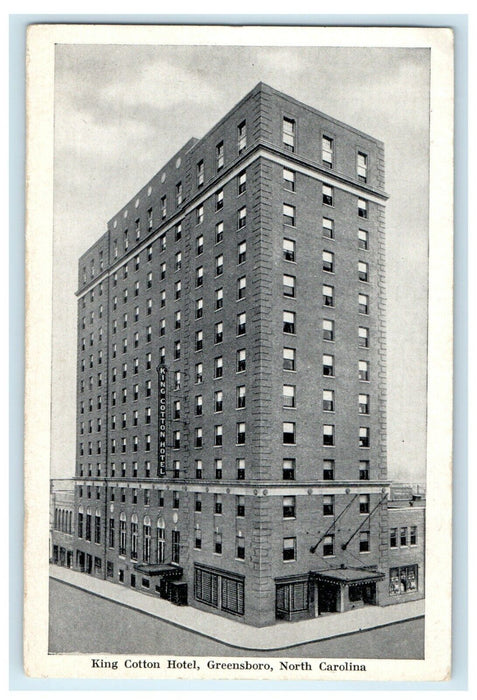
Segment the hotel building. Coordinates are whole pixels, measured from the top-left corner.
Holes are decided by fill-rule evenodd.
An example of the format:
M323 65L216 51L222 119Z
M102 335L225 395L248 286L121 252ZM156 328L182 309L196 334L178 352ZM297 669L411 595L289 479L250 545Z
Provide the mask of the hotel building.
M416 565L414 580L398 593L391 573L388 514L389 484L386 465L385 208L383 143L260 83L200 140L192 139L109 221L105 234L80 258L78 295L77 436L75 491L74 568L109 581L258 626L343 611L362 605L384 605L423 596L423 568ZM401 556L403 572L415 563Z

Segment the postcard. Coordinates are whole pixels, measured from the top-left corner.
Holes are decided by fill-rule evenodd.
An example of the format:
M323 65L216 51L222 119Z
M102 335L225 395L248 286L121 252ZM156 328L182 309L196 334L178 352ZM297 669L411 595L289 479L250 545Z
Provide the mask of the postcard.
M447 28L61 25L31 25L27 43L27 276L25 438L25 674L36 678L445 681L451 674L453 131L453 32Z

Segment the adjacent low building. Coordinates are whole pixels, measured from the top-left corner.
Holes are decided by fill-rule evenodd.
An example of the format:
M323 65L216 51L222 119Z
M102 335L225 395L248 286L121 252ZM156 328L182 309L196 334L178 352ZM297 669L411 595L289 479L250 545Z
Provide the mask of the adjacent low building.
M380 141L260 83L201 139L191 139L108 223L106 233L80 258L78 296L77 437L74 509L74 568L112 582L259 626L346 610L359 605L383 605L423 593L421 570L417 574L417 589L412 589L412 565L422 565L399 545L399 556L389 544L390 528L404 528L405 509L391 508L386 461L386 389L384 175L384 147ZM407 591L390 593L405 578Z

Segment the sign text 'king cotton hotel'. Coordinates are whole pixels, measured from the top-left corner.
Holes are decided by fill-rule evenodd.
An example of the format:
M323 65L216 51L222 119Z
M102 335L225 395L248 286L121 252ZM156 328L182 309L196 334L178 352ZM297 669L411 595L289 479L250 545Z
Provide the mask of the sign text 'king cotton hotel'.
M153 595L260 626L368 605L383 605L423 597L423 574L408 550L396 565L390 558L386 434L384 144L260 83L200 140L192 139L109 221L107 231L80 259L78 301L77 427L73 565L77 570Z

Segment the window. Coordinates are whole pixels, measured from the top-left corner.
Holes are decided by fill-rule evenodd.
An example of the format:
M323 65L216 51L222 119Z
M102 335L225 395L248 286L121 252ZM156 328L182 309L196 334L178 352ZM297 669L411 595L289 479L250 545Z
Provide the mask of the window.
M247 212L247 211L246 207L242 207L242 208L238 210L238 229L240 229L246 226Z
M203 282L204 274L204 269L203 267L199 267L196 271L196 287L198 287L202 286Z
M365 327L359 327L358 332L358 343L359 347L366 347L366 349L369 345L369 329Z
M238 176L238 195L239 195L243 194L246 190L246 184L247 178L246 171L242 171Z
M285 149L293 152L295 151L296 129L296 124L295 120L285 117L284 116L282 127L282 138L283 144Z
M215 291L215 306L216 310L223 308L223 288L220 288Z
M368 217L368 205L367 201L361 198L358 198L358 215L359 217L367 219Z
M359 303L359 313L362 314L368 314L369 304L369 300L368 296L363 294L359 294L358 305Z
M200 160L197 164L196 168L197 186L200 187L204 184L204 161Z
M195 398L195 415L200 416L198 415L202 415L203 409L203 399L202 395L197 395Z
M181 252L177 252L175 255L175 271L180 271L182 263L182 259Z
M174 317L174 327L176 330L181 328L181 311L179 310L175 312Z
M236 538L236 558L242 560L246 559L245 558L245 552L244 537L241 535L237 535ZM230 582L233 583L238 584L238 582Z
M295 480L296 460L293 458L284 458L282 464L282 476L283 480Z
M221 190L217 191L215 197L215 210L218 211L222 209L224 204L224 193L222 188Z
M195 496L195 512L201 512L202 510L202 497L200 493L196 493Z
M236 362L236 367L237 367L236 371L239 372L245 371L246 367L246 351L245 349L241 349L237 351L236 356L237 364Z
M332 252L328 251L323 251L322 256L322 266L324 271L329 272L333 272L334 270L334 255Z
M410 546L417 546L417 526L411 526L410 529Z
M239 422L238 424L237 422L236 444L241 445L245 444L246 440L246 424L243 422Z
M163 308L165 307L166 303L166 291L164 290L162 290L160 294L160 307Z
M220 532L215 532L214 535L214 550L215 554L222 554L222 533Z
M196 300L195 309L195 315L196 319L198 319L202 318L203 314L203 300L204 299L200 298Z
M223 442L223 426L221 425L215 425L214 428L214 446L222 446Z
M358 261L358 274L359 280L364 282L368 282L368 272L369 268L368 264L362 261Z
M196 479L201 479L202 477L202 471L203 465L202 460L196 460L195 465L195 473Z
M295 283L296 281L294 276L283 274L283 292L284 296L291 297L295 297Z
M389 544L390 548L397 548L397 529L398 528L394 527L389 529Z
M323 539L323 556L333 556L334 554L334 535L326 535Z
M167 199L166 195L165 195L161 197L161 213L162 219L166 218L167 214Z
M296 214L295 207L291 205L287 204L283 204L283 221L285 225L294 226L296 221Z
M218 480L222 479L222 459L215 458L217 459L214 460L215 466L215 478Z
M359 500L359 512L363 514L365 514L369 513L369 505L370 501L369 494L365 493L360 495Z
M223 222L218 222L215 227L215 242L216 244L220 243L223 239L224 226Z
M296 500L294 496L284 496L282 500L282 504L283 518L286 519L294 519L296 516Z
M327 136L322 136L322 159L323 165L331 169L333 166L333 148L334 144L333 139Z
M219 515L223 513L222 504L222 498L221 494L215 494L214 497L214 513Z
M195 367L195 382L198 384L202 383L203 377L203 367L202 363L197 363Z
M332 495L324 495L323 498L323 515L326 516L330 516L334 515L334 496Z
M323 427L323 446L334 446L335 442L334 427L333 425L325 424Z
M408 527L401 527L400 530L400 546L403 547L407 546Z
M195 332L195 351L199 351L203 349L203 332L204 331L200 330Z
M202 254L203 252L203 247L204 239L202 235L201 235L196 238L196 255L198 256Z
M283 256L285 260L291 262L295 262L295 241L285 238L283 240Z
M322 184L322 200L323 204L329 206L333 206L333 187L326 185Z
M329 341L334 341L334 321L327 319L323 319L322 324L323 335L323 339Z
M286 190L294 192L295 190L295 172L284 167L283 172L283 185Z
M217 344L223 342L223 322L219 322L215 324L214 333L214 343Z
M367 250L369 246L369 236L368 231L359 228L358 233L358 246L360 249Z
M292 348L283 348L283 369L289 371L295 371L296 367L296 350Z
M223 254L221 254L215 258L215 276L219 276L224 273L223 272L223 263L224 257L223 259Z
M333 355L323 354L323 376L330 376L330 377L334 376L334 359Z
M334 480L335 461L330 459L324 459L323 462L323 480Z
M237 495L239 496L236 496L236 516L239 517L244 517L245 515L245 496L241 495Z
M369 448L370 444L370 428L368 427L360 427L359 430L359 447L365 448Z
M183 191L182 182L178 182L176 185L175 189L176 201L176 205L178 208L181 204L182 202Z
M358 365L358 377L360 381L369 381L369 362L367 361L359 360Z
M246 313L244 312L237 315L237 325L236 329L237 335L238 336L242 335L246 333Z
M217 171L221 170L223 168L224 164L224 142L222 141L216 145L216 167Z
M333 293L334 295L334 288L331 286L327 285L323 285L322 289L323 297L323 305L326 306L332 307L334 304Z
M237 476L237 480L244 480L245 478L245 459L241 458L237 458L236 460Z
M324 237L332 239L334 236L334 224L333 220L329 219L330 218L323 217L322 222L322 233Z
M296 389L294 385L283 385L283 408L295 408L296 404Z
M291 422L283 422L283 444L296 444L296 436L295 427L296 429L295 423Z
M360 460L359 463L359 479L362 480L369 480L369 469L370 465L369 460Z
M204 209L203 205L199 205L196 209L196 225L198 225L202 223L204 218Z
M160 320L159 327L159 334L160 336L164 336L165 334L166 326L166 322L164 318Z
M295 320L296 316L295 312L285 311L283 313L283 332L289 334L295 334Z
M180 564L180 532L175 530L172 533L171 556L171 561L176 564Z
M359 180L363 182L367 182L368 157L365 153L358 151L357 156L357 176Z
M221 378L223 375L223 360L222 356L221 356L214 358L214 378Z
M370 550L370 532L368 531L362 531L359 535L359 550L361 553L364 552L369 552Z
M237 129L238 145L238 153L240 154L246 148L247 144L247 140L246 121L244 120L239 124Z
M360 415L361 414L369 414L369 395L365 394L359 394L358 403L358 407Z
M330 390L323 390L322 401L323 411L334 411L334 391Z
M389 595L399 595L411 592L416 592L418 589L418 565L412 565L410 566L394 567L389 570Z
M236 408L239 409L245 408L246 404L246 387L244 386L240 386L236 387Z
M181 435L180 430L176 430L174 431L173 432L173 449L180 449L181 443Z
M180 222L175 225L175 238L176 242L180 240L181 239L182 231L182 223Z
M283 539L283 561L292 561L296 560L296 537L288 537Z
M181 413L181 404L180 400L175 400L173 403L173 419L175 420L180 419ZM149 411L149 421L146 420L146 423L151 421L150 420L150 408L146 408L146 412Z
M181 344L180 340L176 340L174 344L174 359L180 359L181 353Z

